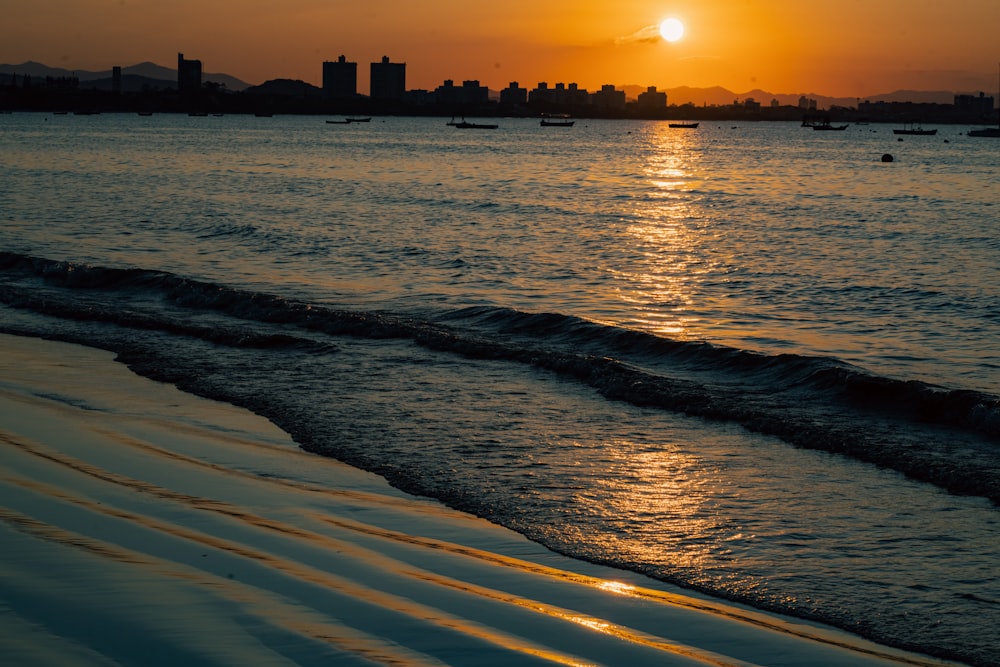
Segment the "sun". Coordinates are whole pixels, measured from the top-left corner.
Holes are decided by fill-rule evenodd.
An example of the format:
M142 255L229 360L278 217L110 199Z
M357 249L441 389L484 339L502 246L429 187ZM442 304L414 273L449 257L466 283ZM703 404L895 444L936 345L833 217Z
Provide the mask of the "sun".
M661 37L668 42L677 42L684 34L684 26L682 22L675 18L667 18L660 23L659 30Z

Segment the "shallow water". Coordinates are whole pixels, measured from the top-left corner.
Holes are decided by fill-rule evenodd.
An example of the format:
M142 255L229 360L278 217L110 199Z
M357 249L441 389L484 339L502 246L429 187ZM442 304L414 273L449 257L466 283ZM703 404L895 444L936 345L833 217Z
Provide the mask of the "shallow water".
M330 126L320 118L3 116L1 167L7 181L0 234L0 329L115 348L140 372L255 409L291 433L303 445L380 473L394 483L508 525L561 552L632 569L720 595L839 624L877 639L995 665L1000 529L991 496L999 488L997 395L1000 391L1000 242L995 228L1000 151L954 127L899 143L886 126L856 126L843 133L815 133L788 123L705 125L695 132L670 130L662 123L583 121L571 129L538 127L537 121L504 119L496 132L458 131L438 119L383 118L364 125Z

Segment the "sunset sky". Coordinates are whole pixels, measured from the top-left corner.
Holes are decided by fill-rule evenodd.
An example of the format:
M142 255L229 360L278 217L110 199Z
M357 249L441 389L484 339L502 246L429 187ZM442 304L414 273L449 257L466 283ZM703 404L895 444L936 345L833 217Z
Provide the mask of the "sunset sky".
M359 64L359 92L368 93L368 64L384 56L407 65L407 88L434 88L446 79L476 79L497 90L516 80L529 89L541 81L574 83L593 91L603 84L707 87L718 85L739 93L759 88L775 93L807 93L856 98L900 89L996 92L1000 44L1000 0L840 0L831 3L796 0L510 0L499 2L441 0L4 0L0 30L0 63L17 64L29 60L74 70L102 70L149 61L175 68L177 52L202 60L205 72L225 72L254 85L273 78L301 79L319 85L322 61L342 55ZM666 17L677 17L685 26L684 38L669 44L654 29Z

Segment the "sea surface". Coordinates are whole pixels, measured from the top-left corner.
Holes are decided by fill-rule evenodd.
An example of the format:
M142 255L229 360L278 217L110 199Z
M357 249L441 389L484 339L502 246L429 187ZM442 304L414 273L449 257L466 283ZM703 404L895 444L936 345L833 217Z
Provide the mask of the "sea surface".
M289 433L305 448L380 474L396 486L505 525L561 553L634 571L725 598L842 627L882 642L979 665L1000 663L1000 141L966 137L967 126L940 126L937 136L896 137L886 125L853 125L843 132L816 132L793 123L704 123L696 130L671 129L663 122L578 120L573 128L544 128L532 119L497 119L498 130L457 130L441 118L373 118L370 123L327 124L322 117L16 114L0 115L0 331L109 348L138 373L259 412Z

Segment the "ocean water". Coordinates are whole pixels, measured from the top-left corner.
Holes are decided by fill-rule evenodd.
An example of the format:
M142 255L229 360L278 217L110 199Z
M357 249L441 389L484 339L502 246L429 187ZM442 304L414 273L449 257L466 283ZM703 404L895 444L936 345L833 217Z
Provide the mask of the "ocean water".
M329 125L320 117L61 116L0 115L0 331L72 341L116 351L136 372L257 411L288 431L303 447L381 474L395 485L500 523L562 553L631 570L726 598L843 627L877 640L979 665L1000 665L1000 190L1000 143L965 136L966 127L940 126L937 136L896 138L886 126L853 126L844 132L817 132L789 123L704 123L692 132L653 122L579 120L574 128L541 128L535 119L501 119L494 131L456 130L443 119L375 118L369 124Z

